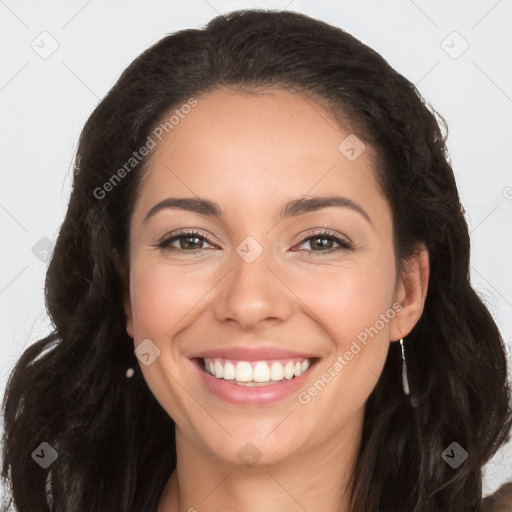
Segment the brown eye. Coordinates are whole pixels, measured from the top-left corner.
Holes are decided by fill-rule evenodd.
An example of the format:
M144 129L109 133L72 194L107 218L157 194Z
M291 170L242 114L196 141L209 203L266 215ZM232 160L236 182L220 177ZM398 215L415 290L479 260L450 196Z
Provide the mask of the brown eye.
M183 249L199 249L202 241L202 238L195 236L189 235L185 235L187 236L182 236L176 237L172 240L179 240L180 242L180 248Z
M353 247L347 239L334 234L329 231L317 233L304 239L299 245L302 245L309 241L311 249L309 252L320 254L330 253L342 250L353 250ZM338 244L340 247L333 247L333 244Z
M168 238L165 238L155 245L158 249L174 251L178 253L193 252L203 249L203 244L206 242L211 244L207 236L199 234L198 232L193 231L189 232L182 232ZM178 247L171 245L178 241L180 242Z
M323 249L331 249L333 244L335 241L331 238L333 237L315 237L317 236L309 238L311 246L314 250L316 248ZM327 243L324 242L327 241Z

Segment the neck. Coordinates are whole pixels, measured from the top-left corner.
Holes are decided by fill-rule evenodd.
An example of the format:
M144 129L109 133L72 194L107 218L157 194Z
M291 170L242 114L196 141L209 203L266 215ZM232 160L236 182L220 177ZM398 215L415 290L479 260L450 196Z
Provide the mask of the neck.
M204 452L176 427L177 466L170 478L162 495L158 512L222 512L229 503L229 509L247 512L281 512L285 510L291 512L347 512L349 508L349 479L353 471L359 448L363 417L358 421L339 431L334 438L329 439L308 452L297 453L277 464L247 466L229 463Z

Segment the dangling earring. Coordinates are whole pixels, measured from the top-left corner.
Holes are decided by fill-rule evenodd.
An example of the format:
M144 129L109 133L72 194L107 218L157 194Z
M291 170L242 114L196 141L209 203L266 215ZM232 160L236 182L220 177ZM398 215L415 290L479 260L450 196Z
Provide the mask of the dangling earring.
M400 340L402 359L402 384L403 390L406 395L409 395L410 391L407 374L407 366L406 362L404 349L403 338L400 339Z

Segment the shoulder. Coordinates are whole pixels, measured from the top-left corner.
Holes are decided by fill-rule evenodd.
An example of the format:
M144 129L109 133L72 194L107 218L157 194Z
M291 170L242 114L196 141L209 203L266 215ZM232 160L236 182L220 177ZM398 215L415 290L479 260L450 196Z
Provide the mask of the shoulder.
M486 497L482 501L482 512L508 512L512 511L512 481L504 484L492 494Z

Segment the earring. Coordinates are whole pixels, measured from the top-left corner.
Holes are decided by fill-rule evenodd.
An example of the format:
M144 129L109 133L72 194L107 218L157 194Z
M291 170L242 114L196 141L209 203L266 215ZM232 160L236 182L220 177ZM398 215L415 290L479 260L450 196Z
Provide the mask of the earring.
M404 349L403 338L400 339L400 340L402 359L402 385L405 395L409 395L410 391L407 374L407 366L406 362Z

